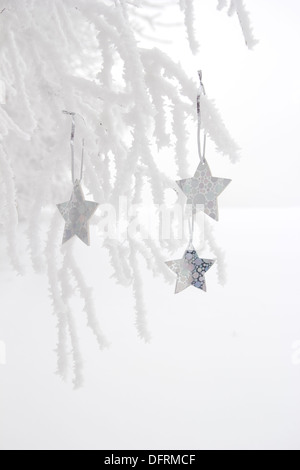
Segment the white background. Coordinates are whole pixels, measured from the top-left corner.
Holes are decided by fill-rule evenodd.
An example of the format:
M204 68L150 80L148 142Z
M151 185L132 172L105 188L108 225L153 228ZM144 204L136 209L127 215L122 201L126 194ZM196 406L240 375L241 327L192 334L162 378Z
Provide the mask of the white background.
M234 181L222 197L218 238L227 253L228 283L224 289L219 286L213 269L207 276L209 291L208 295L191 288L177 296L160 278L152 279L143 266L144 288L150 326L153 338L150 345L145 345L135 336L132 291L118 287L110 277L112 273L105 251L93 236L93 247L89 250L78 243L77 257L85 276L95 289L95 298L103 328L111 341L111 348L103 353L99 352L86 326L80 303L74 304L85 360L86 383L82 390L74 392L70 384L64 384L54 375L56 334L45 277L29 274L20 279L6 267L6 258L1 248L1 288L0 339L6 343L7 363L0 366L0 449L251 449L300 449L300 355L292 348L300 338L299 276L300 272L299 223L299 133L300 69L298 64L300 3L296 0L247 0L255 32L261 43L250 53L244 45L237 20L215 10L214 1L200 0L198 16L201 50L197 59L186 58L186 66L192 75L196 68L202 68L209 97L214 97L228 127L242 148L243 160L234 167L220 157L209 147L214 174L232 177ZM184 61L185 54L180 49L182 42L178 36L178 43L165 47L171 55L177 54Z

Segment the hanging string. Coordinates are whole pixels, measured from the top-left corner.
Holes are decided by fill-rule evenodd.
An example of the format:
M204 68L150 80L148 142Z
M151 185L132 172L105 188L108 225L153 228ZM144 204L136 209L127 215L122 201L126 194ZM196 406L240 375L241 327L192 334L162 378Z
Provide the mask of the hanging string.
M76 120L75 121L76 113L67 111L63 111L63 113L72 117L71 132L70 146L71 148L71 171L72 181L74 185L76 181L75 174L75 151L74 146L75 142ZM83 177L84 151L85 153L85 141L83 138L82 143L82 149L81 164L80 177L78 181L81 182Z
M190 234L189 243L188 249L192 248L193 246L194 230L195 224L195 213L192 207L189 216L188 220L189 224L189 230Z
M82 150L81 165L80 180L79 180L81 183L83 176L83 166L84 162L85 148L85 139L82 139Z
M202 151L201 138L202 117L201 108L201 99L202 95L206 95L205 87L204 86L202 80L202 72L201 70L197 72L199 77L200 83L199 92L197 98L197 106L198 128L198 135L197 133L198 141L198 150L199 158L201 163L204 164L205 160L206 150L206 145L207 135L205 131L204 134L203 149Z

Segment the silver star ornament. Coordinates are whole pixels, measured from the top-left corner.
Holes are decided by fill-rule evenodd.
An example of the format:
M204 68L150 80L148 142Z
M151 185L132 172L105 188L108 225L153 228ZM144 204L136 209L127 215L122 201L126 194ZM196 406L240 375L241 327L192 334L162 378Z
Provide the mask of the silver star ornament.
M214 264L216 260L211 260L199 258L195 249L191 246L189 250L186 251L182 259L166 262L167 266L174 272L177 274L177 280L175 292L176 294L181 292L187 288L193 286L198 289L202 290L206 292L207 291L206 284L205 274Z
M205 159L205 161L199 165L195 174L194 177L178 181L176 182L187 198L187 203L193 207L193 213L197 213L197 208L204 211L208 216L218 221L219 219L218 202L217 198L224 190L230 184L231 180L222 178L213 177L210 169Z
M65 220L66 223L63 238L63 245L75 235L87 245L90 245L89 226L88 222L95 212L99 204L95 202L87 201L84 199L84 195L79 181L77 179L74 184L73 192L70 201L57 205L58 209Z

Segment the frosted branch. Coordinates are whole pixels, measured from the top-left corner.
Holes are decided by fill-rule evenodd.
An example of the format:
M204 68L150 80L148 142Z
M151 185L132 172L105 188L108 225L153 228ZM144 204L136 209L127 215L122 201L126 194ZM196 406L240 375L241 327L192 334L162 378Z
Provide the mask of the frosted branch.
M247 11L243 0L231 0L228 9L228 15L232 16L236 14L239 20L240 24L247 47L251 50L257 45L259 41L255 38L251 22L249 13ZM218 0L218 7L217 5L218 10L221 10L228 6L228 0Z
M255 38L252 27L249 14L247 11L245 6L243 0L235 0L235 4L236 12L238 16L239 20L244 36L246 44L249 49L253 49L258 43L259 41Z
M93 292L91 288L87 286L83 275L77 265L69 247L64 248L65 253L64 257L65 261L65 267L74 279L80 295L84 302L84 309L87 315L88 327L91 329L97 340L100 350L107 348L109 344L104 335L100 327L98 320L98 316L95 309L93 298Z
M13 266L19 274L23 274L23 268L20 262L20 258L17 249L17 241L18 237L17 233L18 227L18 216L16 204L17 198L16 190L14 180L14 174L7 155L4 150L1 144L0 147L0 170L2 174L3 183L5 187L6 215L5 228L5 232L8 248L8 252L10 260Z
M147 322L147 314L144 302L143 295L143 284L141 278L140 270L135 249L133 245L131 245L130 248L131 249L130 258L132 269L134 274L133 283L133 290L135 301L136 321L136 325L139 336L147 343L151 341L151 336L148 329Z
M58 247L61 241L60 238L60 232L61 222L59 214L56 212L52 219L45 251L47 262L47 269L50 297L52 301L53 311L54 316L57 318L58 342L56 351L57 353L57 373L63 380L67 380L68 374L68 347L67 343L68 333L68 327L67 308L62 298L62 289L58 273L59 270L58 265Z
M194 15L194 0L180 0L180 6L184 13L185 19L185 24L189 43L192 53L196 55L197 54L199 49L199 45L196 39L196 37L194 25L195 20Z
M239 148L230 135L213 101L204 95L201 100L202 104L202 123L203 127L212 140L216 145L217 149L221 154L229 156L232 163L236 163L240 158L239 152Z
M63 296L66 309L66 317L70 336L73 360L73 375L74 373L73 382L74 388L78 389L82 387L84 382L83 369L83 360L80 348L79 340L76 326L73 313L69 303L72 296L73 289L70 280L70 275L68 267L68 258L66 254L64 256L62 267L59 271L59 276L61 283L62 294Z

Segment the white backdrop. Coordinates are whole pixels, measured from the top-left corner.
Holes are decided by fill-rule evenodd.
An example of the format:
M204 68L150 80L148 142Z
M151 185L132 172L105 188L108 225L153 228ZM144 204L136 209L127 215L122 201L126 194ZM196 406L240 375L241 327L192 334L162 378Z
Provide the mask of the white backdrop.
M29 273L23 278L17 277L10 269L1 248L1 292L0 341L6 345L6 364L0 365L0 449L207 449L300 448L300 357L298 353L300 334L299 268L300 264L299 234L299 153L298 130L300 68L296 55L300 45L298 22L300 7L298 0L247 0L255 31L260 43L252 53L246 50L236 18L227 19L224 13L218 13L210 0L200 0L199 5L199 34L201 49L198 60L186 59L186 66L192 75L198 67L203 69L206 87L210 97L214 97L228 127L242 149L243 160L234 167L208 147L214 173L235 180L222 197L218 238L227 254L229 284L224 288L218 286L215 272L208 273L209 294L190 289L177 296L160 278L152 279L144 266L145 296L153 339L147 346L136 337L131 291L115 285L106 254L94 237L91 250L78 243L77 255L84 274L95 289L95 299L102 325L112 343L110 349L100 354L90 335L79 304L74 305L84 350L86 382L84 389L74 392L69 384L63 384L54 374L56 363L54 350L56 340L55 321L51 315L46 278ZM179 36L175 43L164 47L173 55L177 52L184 61L183 41ZM191 150L191 170L195 166Z

